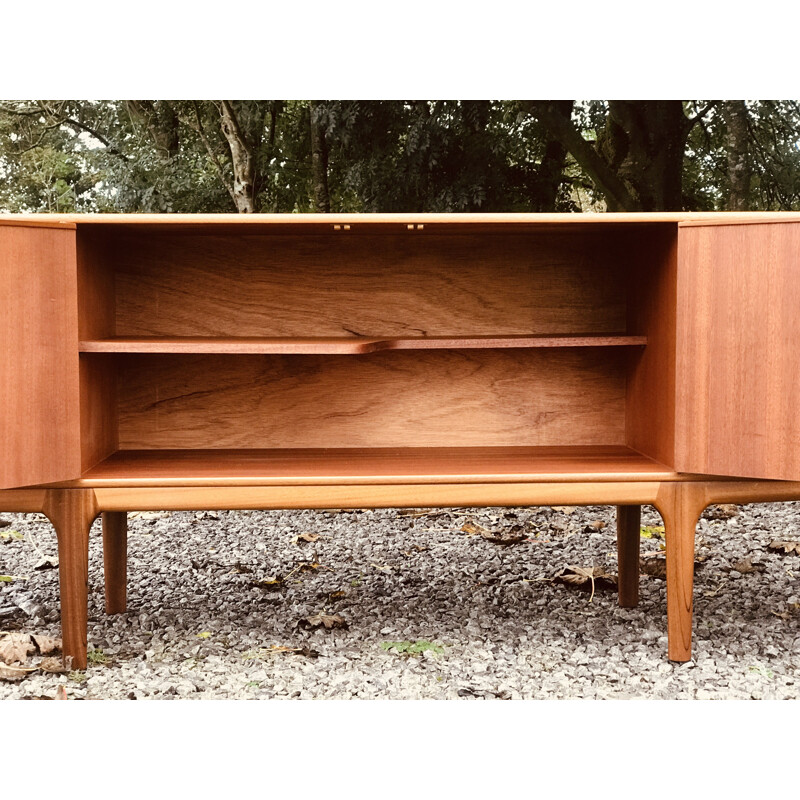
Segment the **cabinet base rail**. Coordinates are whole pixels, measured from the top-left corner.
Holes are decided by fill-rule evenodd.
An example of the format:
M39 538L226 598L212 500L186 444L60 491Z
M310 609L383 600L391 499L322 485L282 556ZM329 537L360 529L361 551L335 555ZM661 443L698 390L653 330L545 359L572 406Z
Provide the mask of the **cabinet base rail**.
M657 482L553 483L495 484L218 487L26 489L0 491L0 512L44 513L55 527L58 542L63 650L75 669L87 668L88 560L90 527L98 516L102 517L106 610L109 615L126 611L127 553L127 512L142 510L208 510L442 507L573 505L617 505L619 605L630 608L638 604L640 515L641 505L651 504L660 512L665 526L668 635L668 659L681 662L691 660L695 529L703 509L712 504L790 501L800 499L800 482L735 480L682 480Z

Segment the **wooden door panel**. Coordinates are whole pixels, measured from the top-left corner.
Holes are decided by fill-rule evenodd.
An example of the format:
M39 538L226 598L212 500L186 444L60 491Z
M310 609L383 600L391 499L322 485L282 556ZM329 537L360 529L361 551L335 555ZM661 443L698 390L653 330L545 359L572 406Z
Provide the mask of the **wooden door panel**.
M2 303L0 318L0 386L3 392L0 407L0 489L75 479L80 475L75 227L56 223L48 226L39 222L6 224L0 219L0 296Z
M687 224L679 228L676 467L679 471L752 478L800 480L800 248L800 222L700 226Z

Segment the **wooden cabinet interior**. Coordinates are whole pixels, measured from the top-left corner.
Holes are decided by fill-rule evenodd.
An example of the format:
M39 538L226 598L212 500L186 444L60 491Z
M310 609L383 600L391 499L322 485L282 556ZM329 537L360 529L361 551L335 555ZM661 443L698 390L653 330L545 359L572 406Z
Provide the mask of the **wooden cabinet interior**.
M94 475L105 460L150 450L153 469L208 468L208 451L241 449L261 454L269 474L271 450L349 450L352 472L367 449L411 448L417 461L436 463L439 448L485 448L489 452L525 452L525 474L536 474L538 448L567 447L576 459L593 447L628 448L635 464L671 464L673 433L658 396L669 392L674 370L662 288L674 282L677 227L673 224L543 227L519 231L498 224L475 232L454 225L448 232L380 230L288 232L268 226L232 230L197 227L109 225L79 227L77 238L83 478ZM203 452L203 459L159 460L158 451Z

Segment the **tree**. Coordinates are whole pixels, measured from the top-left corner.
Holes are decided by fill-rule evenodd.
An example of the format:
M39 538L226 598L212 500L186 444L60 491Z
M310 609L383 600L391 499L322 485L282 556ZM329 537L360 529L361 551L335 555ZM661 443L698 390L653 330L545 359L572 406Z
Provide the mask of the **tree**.
M242 212L359 211L375 212L639 210L800 209L800 109L797 101L488 101L292 101L262 100L172 101L37 101L0 102L0 211Z

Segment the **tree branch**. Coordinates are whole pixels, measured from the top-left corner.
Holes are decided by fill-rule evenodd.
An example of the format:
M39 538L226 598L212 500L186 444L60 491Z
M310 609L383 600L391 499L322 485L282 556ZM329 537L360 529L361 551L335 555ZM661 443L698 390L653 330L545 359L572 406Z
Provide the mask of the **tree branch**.
M628 210L635 210L637 205L624 183L610 168L589 142L585 140L572 121L554 113L546 101L526 101L523 106L543 124L548 128L552 136L561 141L600 191L604 194L611 209Z
M193 108L195 112L197 127L193 126L198 133L215 168L222 184L235 204L236 200L233 190L226 180L221 166L205 133L197 102L198 101L192 101Z

